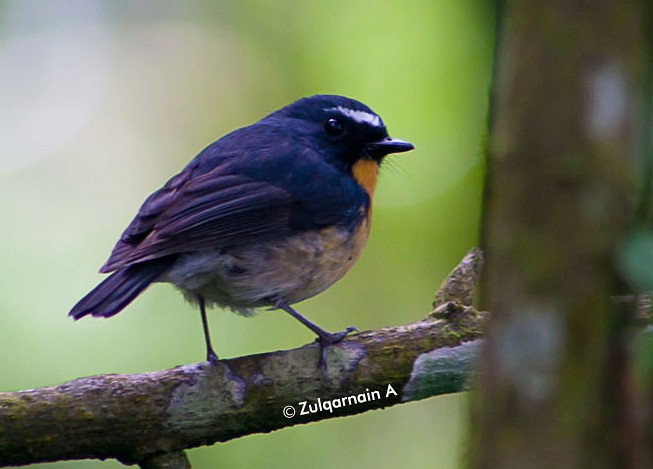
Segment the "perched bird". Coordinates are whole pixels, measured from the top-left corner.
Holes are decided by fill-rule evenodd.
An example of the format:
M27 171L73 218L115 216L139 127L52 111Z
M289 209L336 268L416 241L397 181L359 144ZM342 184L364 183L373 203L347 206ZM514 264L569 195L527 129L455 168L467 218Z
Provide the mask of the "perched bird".
M413 150L411 143L389 137L383 120L366 105L343 96L317 95L301 99L276 111L251 125L231 132L208 146L181 171L147 199L122 235L100 272L113 273L77 303L68 314L76 320L86 316L111 317L122 310L152 282L168 282L178 287L187 299L199 306L204 330L208 361L214 363L218 358L212 347L206 317L206 306L217 305L248 316L254 308L268 306L286 311L316 333L322 349L343 339L353 328L337 333L329 333L299 314L291 305L320 293L342 277L356 261L366 243L370 227L370 212L380 163L387 154Z

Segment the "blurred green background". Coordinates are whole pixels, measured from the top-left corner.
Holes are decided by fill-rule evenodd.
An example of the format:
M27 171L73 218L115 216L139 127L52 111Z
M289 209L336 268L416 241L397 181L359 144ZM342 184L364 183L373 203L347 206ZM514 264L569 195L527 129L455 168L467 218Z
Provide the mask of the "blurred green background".
M477 244L483 173L482 152L494 40L493 4L482 0L328 1L129 1L95 0L45 1L0 1L0 257L0 390L16 390L54 384L92 374L145 372L203 360L204 350L199 315L168 285L155 285L111 321L88 319L75 323L65 316L72 305L102 278L97 271L144 198L184 166L200 150L224 133L252 122L299 97L320 93L343 94L363 101L382 116L392 136L414 142L416 151L388 158L376 193L374 223L369 245L355 268L333 288L297 308L329 331L352 325L367 329L412 322L425 317L438 284L469 248ZM369 467L456 468L464 452L465 395L439 397L356 416L300 426L189 451L194 467L329 467L350 468ZM217 310L211 316L213 339L222 358L299 346L314 339L308 331L284 313L261 311L253 320ZM44 465L59 468L123 467L116 462L79 461Z

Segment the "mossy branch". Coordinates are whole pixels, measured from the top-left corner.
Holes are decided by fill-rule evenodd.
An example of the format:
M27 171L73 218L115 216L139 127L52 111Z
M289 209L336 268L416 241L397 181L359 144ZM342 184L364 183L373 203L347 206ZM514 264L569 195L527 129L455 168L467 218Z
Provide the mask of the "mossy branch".
M358 333L329 349L327 361L327 379L319 372L317 343L295 349L222 360L216 365L200 363L149 373L129 375L101 375L78 379L57 386L21 391L0 393L0 466L72 459L98 459L115 458L126 464L138 464L144 468L190 468L183 450L256 433L267 432L289 426L358 413L436 395L461 391L465 388L479 344L484 315L473 309L470 302L481 260L480 251L472 250L439 289L434 311L424 320L408 325Z

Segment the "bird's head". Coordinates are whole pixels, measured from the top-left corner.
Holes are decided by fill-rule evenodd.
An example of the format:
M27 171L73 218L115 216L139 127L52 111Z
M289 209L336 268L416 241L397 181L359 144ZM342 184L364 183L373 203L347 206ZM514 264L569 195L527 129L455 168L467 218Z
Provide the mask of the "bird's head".
M365 104L349 98L333 95L317 95L311 97L303 98L275 112L266 118L278 122L282 121L291 135L320 154L324 159L341 170L353 175L354 179L370 193L373 193L379 164L387 154L410 151L414 148L412 144L402 140L390 138L382 119Z

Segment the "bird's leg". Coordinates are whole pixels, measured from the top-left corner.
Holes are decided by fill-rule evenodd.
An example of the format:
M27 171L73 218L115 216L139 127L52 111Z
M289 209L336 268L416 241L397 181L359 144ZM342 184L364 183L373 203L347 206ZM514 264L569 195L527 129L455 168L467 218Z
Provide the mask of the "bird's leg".
M295 310L283 299L276 299L273 304L275 308L281 309L285 311L302 323L317 335L320 342L326 345L331 345L339 343L341 341L350 333L358 329L352 326L351 326L340 332L332 333L326 331L305 317Z
M336 344L343 340L349 333L359 330L355 327L351 326L346 328L344 331L333 333L326 331L302 315L290 306L285 299L278 298L273 301L274 307L285 311L302 323L317 335L320 346L320 358L319 365L323 375L326 377L326 368L327 346Z
M212 364L216 364L219 360L217 355L213 349L210 335L206 313L205 302L204 298L199 294L197 297L200 310L207 351L207 361Z

